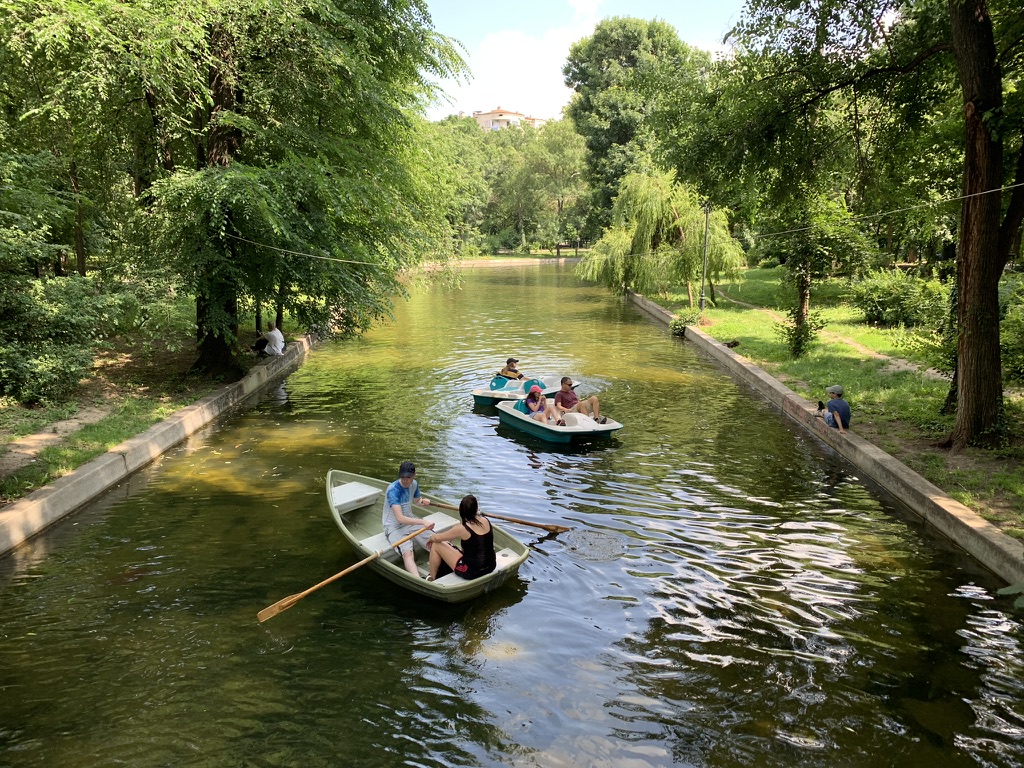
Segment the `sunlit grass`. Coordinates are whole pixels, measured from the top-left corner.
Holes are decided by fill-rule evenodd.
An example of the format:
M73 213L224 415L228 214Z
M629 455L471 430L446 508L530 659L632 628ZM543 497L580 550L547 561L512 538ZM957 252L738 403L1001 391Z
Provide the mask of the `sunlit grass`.
M202 393L193 392L179 397L152 399L131 397L121 402L115 412L95 424L87 425L69 435L58 445L43 448L31 464L0 480L0 500L9 501L24 495L66 474L124 441L140 433L201 397Z

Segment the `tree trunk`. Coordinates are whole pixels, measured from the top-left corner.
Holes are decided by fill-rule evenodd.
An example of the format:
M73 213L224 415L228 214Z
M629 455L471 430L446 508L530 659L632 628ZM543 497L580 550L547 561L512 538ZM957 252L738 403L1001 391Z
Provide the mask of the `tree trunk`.
M197 296L197 315L199 358L192 366L212 377L230 380L239 378L244 371L235 357L234 343L237 338L237 287L232 276L217 264L209 262L202 267ZM230 165L241 144L241 135L236 128L218 123L219 113L235 110L238 99L232 82L230 69L233 59L233 41L229 33L219 26L211 30L210 45L217 63L211 67L209 81L212 108L205 154L207 167L226 167ZM227 226L222 227L220 221L210 221L210 238L221 243L232 262L237 261L234 241L216 233L224 229L231 229L231 210L225 210L222 214Z
M948 443L955 451L969 445L999 441L1003 411L1001 363L999 341L998 283L1006 260L999 248L1003 149L1001 136L993 131L1002 121L1002 86L991 21L985 0L949 0L954 53L963 94L966 135L963 194L957 261L958 292L957 399L956 421Z
M77 170L77 162L72 160L69 171L70 180L75 196L74 244L75 250L77 271L82 276L86 276L86 267L84 237L84 212L81 197L80 185Z

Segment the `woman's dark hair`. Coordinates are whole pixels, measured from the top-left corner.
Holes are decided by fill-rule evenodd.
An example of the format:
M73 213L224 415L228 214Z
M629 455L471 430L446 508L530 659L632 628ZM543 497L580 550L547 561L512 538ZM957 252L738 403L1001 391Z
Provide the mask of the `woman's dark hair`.
M473 495L466 495L461 499L459 510L462 522L475 521L478 517L478 503L477 498Z

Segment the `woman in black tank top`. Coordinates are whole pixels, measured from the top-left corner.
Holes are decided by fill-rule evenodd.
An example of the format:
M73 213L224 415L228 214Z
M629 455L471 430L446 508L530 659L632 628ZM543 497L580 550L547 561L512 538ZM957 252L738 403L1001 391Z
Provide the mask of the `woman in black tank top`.
M427 543L430 552L428 581L453 572L466 579L473 579L491 572L496 568L496 561L493 542L493 530L489 521L478 512L478 503L475 496L466 495L460 503L461 522L442 532L431 535ZM457 548L449 542L454 539L461 539L462 549Z

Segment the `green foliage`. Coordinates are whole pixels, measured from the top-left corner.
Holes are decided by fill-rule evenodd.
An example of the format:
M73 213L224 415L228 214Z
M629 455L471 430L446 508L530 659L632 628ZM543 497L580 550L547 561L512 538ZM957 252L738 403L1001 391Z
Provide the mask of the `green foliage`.
M661 87L660 72L666 70L693 77L710 62L710 56L681 42L675 29L664 22L627 18L610 18L599 23L591 36L575 43L571 48L563 71L566 84L575 91L566 113L586 142L588 179L593 187L593 214L602 227L610 224L612 204L622 180L627 174L647 167L655 139L645 120Z
M701 319L703 314L699 308L692 308L682 310L675 312L676 316L669 324L670 330L673 335L679 336L683 336L685 332L685 328L699 325Z
M999 589L998 594L1003 596L1018 595L1018 596L1014 602L1014 608L1020 609L1024 609L1024 584L1019 583Z
M0 345L0 395L13 397L19 402L30 405L46 402L60 401L72 393L89 370L92 363L92 354L88 349L69 347L59 342L46 341L30 344L15 342Z
M580 265L581 276L596 280L616 290L631 289L642 293L661 292L673 285L699 283L703 266L705 224L708 228L707 264L709 276L715 279L722 275L736 275L745 258L739 244L729 233L726 212L714 210L708 218L692 188L676 183L674 171L663 172L630 173L623 179L613 212L613 223ZM596 261L611 259L614 264L600 265Z
M1000 340L1004 374L1008 379L1019 382L1024 382L1024 287L1019 287L1007 297L1005 313L1000 325Z
M854 304L863 311L867 322L876 323L890 327L903 325L909 327L921 326L935 330L941 327L948 313L950 294L950 286L934 280L924 280L901 270L875 270L852 285L851 298Z
M28 404L57 401L69 395L91 368L93 347L103 339L126 328L141 312L138 298L132 293L108 293L93 279L76 276L38 281L22 275L5 280L5 290L0 291L0 313L8 322L4 343L0 347L0 396L6 395Z
M775 323L775 330L778 336L784 340L791 355L795 360L805 356L813 343L817 340L819 333L827 325L819 312L810 312L797 323L798 312L796 308L790 308L787 312L790 318L790 323Z

